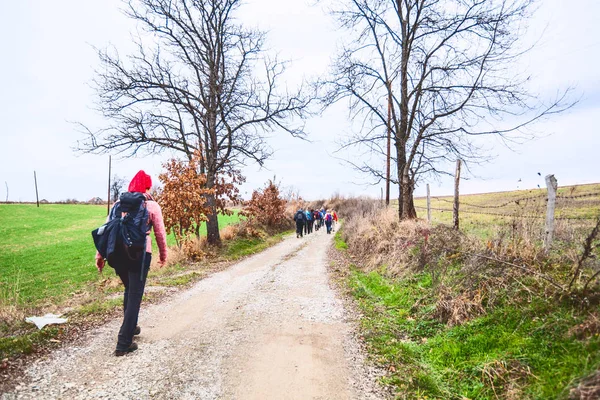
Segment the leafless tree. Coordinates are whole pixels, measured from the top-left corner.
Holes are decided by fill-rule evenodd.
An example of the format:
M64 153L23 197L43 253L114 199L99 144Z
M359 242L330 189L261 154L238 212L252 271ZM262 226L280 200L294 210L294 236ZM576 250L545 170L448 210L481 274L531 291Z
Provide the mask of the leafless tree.
M98 70L95 84L99 98L99 110L114 123L95 132L82 125L88 137L80 146L80 150L92 152L118 152L130 156L142 151L153 154L170 148L191 158L195 150L201 151L200 172L207 174L207 188L214 188L219 176L249 160L262 164L272 153L266 142L266 133L281 129L296 137L305 137L304 125L291 123L294 117L305 117L310 102L302 87L293 93L278 86L287 64L269 56L263 50L266 35L261 31L243 28L235 18L242 0L132 0L127 3L126 14L138 23L145 31L134 39L138 52L122 60L116 51L99 50L101 66ZM207 216L208 241L212 244L220 244L215 195L207 195L207 201L213 213Z
M122 192L123 187L126 183L124 178L114 175L111 182L111 187L112 199L113 203L120 199L119 198L119 197Z
M348 30L350 39L334 62L330 75L320 82L323 104L327 106L344 99L349 102L351 115L361 127L360 132L351 135L342 146L361 146L371 158L382 159L386 153L386 128L390 128L395 149L393 183L399 184L399 216L404 219L417 217L413 202L413 191L419 177L449 173L447 168L457 157L468 163L487 161L488 155L477 138L488 134L509 143L535 134L523 128L547 116L564 110L573 104L566 101L569 90L565 90L549 101L528 89L529 77L517 71L516 62L528 50L519 41L533 9L534 0L338 0L332 12L342 27ZM373 176L379 181L385 179L383 167L369 161L362 164L352 163L360 170ZM388 123L388 102L391 102L390 115Z

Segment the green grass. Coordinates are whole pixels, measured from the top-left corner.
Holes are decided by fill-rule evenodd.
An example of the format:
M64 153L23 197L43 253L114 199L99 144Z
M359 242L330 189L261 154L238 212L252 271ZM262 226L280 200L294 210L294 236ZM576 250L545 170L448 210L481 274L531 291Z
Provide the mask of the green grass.
M46 302L60 301L89 282L99 278L93 263L95 251L91 237L91 231L106 219L106 207L87 205L44 205L38 209L35 205L10 204L12 205L0 205L0 300L11 300L21 305L36 305Z
M106 208L102 206L48 204L38 208L34 205L24 204L0 205L0 304L17 304L21 306L42 306L46 304L57 304L88 285L100 279L94 264L95 249L91 237L91 231L106 220ZM239 220L237 213L231 216L219 216L220 228ZM168 244L173 245L175 241L173 236L169 235ZM153 239L153 244L156 252L156 245Z
M122 307L123 303L122 296L117 298L96 300L89 303L85 304L78 309L79 315L93 315L106 313L118 308Z
M188 274L170 277L162 278L158 280L157 284L161 286L179 286L186 285L193 281L196 277L201 275L201 274L194 272Z
M17 336L0 337L0 355L2 359L21 354L29 354L35 351L35 350L39 344L44 343L58 336L59 332L59 328L50 326L42 330L37 330L23 335Z
M392 384L403 398L476 399L495 399L495 391L499 394L512 390L519 390L517 398L532 399L566 398L569 386L576 379L586 375L600 366L600 338L597 334L580 340L569 333L572 328L582 322L586 315L568 305L536 299L530 303L500 307L461 326L449 327L432 318L436 294L429 275L419 274L402 279L392 280L384 277L378 272L365 273L354 269L349 279L352 292L365 316L362 322L363 334L375 359L393 371L385 382Z
M287 231L263 238L237 238L225 244L220 254L225 258L231 260L236 260L249 255L255 254L281 241L285 235L289 234L293 231Z
M347 250L348 246L345 242L342 237L342 228L338 229L335 235L334 236L334 242L336 249L341 250Z

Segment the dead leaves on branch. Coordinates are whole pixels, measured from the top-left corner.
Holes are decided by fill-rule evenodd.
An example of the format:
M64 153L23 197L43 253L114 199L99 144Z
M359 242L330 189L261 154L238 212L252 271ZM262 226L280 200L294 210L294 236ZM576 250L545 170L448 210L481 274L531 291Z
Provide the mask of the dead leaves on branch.
M273 180L269 180L264 189L254 191L250 200L245 205L243 210L240 214L245 216L252 220L256 220L260 224L271 228L275 228L283 226L289 222L285 216L286 202L280 195L279 186Z
M206 175L200 171L202 156L197 150L191 159L187 161L172 159L162 165L166 171L158 176L163 185L162 191L158 199L161 205L167 234L173 233L179 246L193 238L198 238L201 224L208 220L208 216L218 212L230 216L233 212L227 208L228 202L235 204L240 202L239 185L246 180L238 170L231 169L227 172L216 177L212 186ZM211 207L210 202L213 198L215 206Z

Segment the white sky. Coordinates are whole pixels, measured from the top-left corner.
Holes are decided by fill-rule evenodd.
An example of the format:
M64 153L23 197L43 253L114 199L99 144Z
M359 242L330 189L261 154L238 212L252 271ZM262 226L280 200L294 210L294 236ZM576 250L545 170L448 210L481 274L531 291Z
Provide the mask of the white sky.
M37 171L40 198L56 201L71 198L86 200L96 196L105 197L108 156L77 154L71 148L83 137L71 122L76 121L99 127L105 122L92 109L94 96L89 84L99 60L91 46L102 47L113 44L123 56L131 47L129 33L135 26L119 12L120 0L4 0L1 8L3 17L0 26L0 74L2 81L0 92L0 200L5 201L7 182L11 201L35 201L33 170ZM531 25L531 37L537 37L545 30L542 41L524 60L541 92L552 94L570 85L576 86L581 101L573 110L535 127L543 137L519 147L516 153L493 141L489 143L497 157L491 164L473 167L470 178L462 183L461 194L543 186L545 174L554 173L560 185L600 182L599 147L600 76L598 72L600 45L600 3L596 0L543 0ZM251 165L242 172L248 179L242 190L247 196L275 174L284 186L294 186L304 198L327 197L336 191L346 195L366 194L379 197L382 186L364 185L367 179L333 157L336 144L350 129L347 110L340 103L320 117L307 121L311 142L302 142L283 133L275 134L270 144L277 151L264 170ZM326 71L341 35L336 31L334 22L315 1L297 0L247 0L238 19L268 31L268 46L282 57L294 61L288 76L290 86ZM113 159L113 173L129 180L139 169L145 169L157 182L163 156L132 159ZM432 183L432 194L451 194L451 179L443 179ZM422 194L425 187L419 187L416 193Z

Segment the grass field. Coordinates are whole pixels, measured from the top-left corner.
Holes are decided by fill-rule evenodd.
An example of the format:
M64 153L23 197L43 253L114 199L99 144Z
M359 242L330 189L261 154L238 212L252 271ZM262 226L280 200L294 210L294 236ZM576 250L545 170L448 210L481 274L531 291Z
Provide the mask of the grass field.
M500 192L466 195L460 195L460 226L463 231L487 238L495 233L497 227L513 224L516 220L525 221L531 227L537 227L541 233L545 222L547 189L531 189L506 192ZM600 215L600 184L589 184L585 185L558 187L557 198L555 216L558 231L565 227L589 227L593 222L593 218ZM452 224L453 216L453 196L431 196L432 222L437 223ZM426 197L415 198L418 218L427 219Z
M48 204L38 208L34 205L16 204L0 205L0 304L33 307L55 304L75 295L88 284L100 279L94 264L95 250L91 236L91 231L103 223L106 217L106 206ZM240 220L237 214L220 217L220 228ZM176 243L171 234L168 239L169 246ZM203 224L204 235L207 230Z

